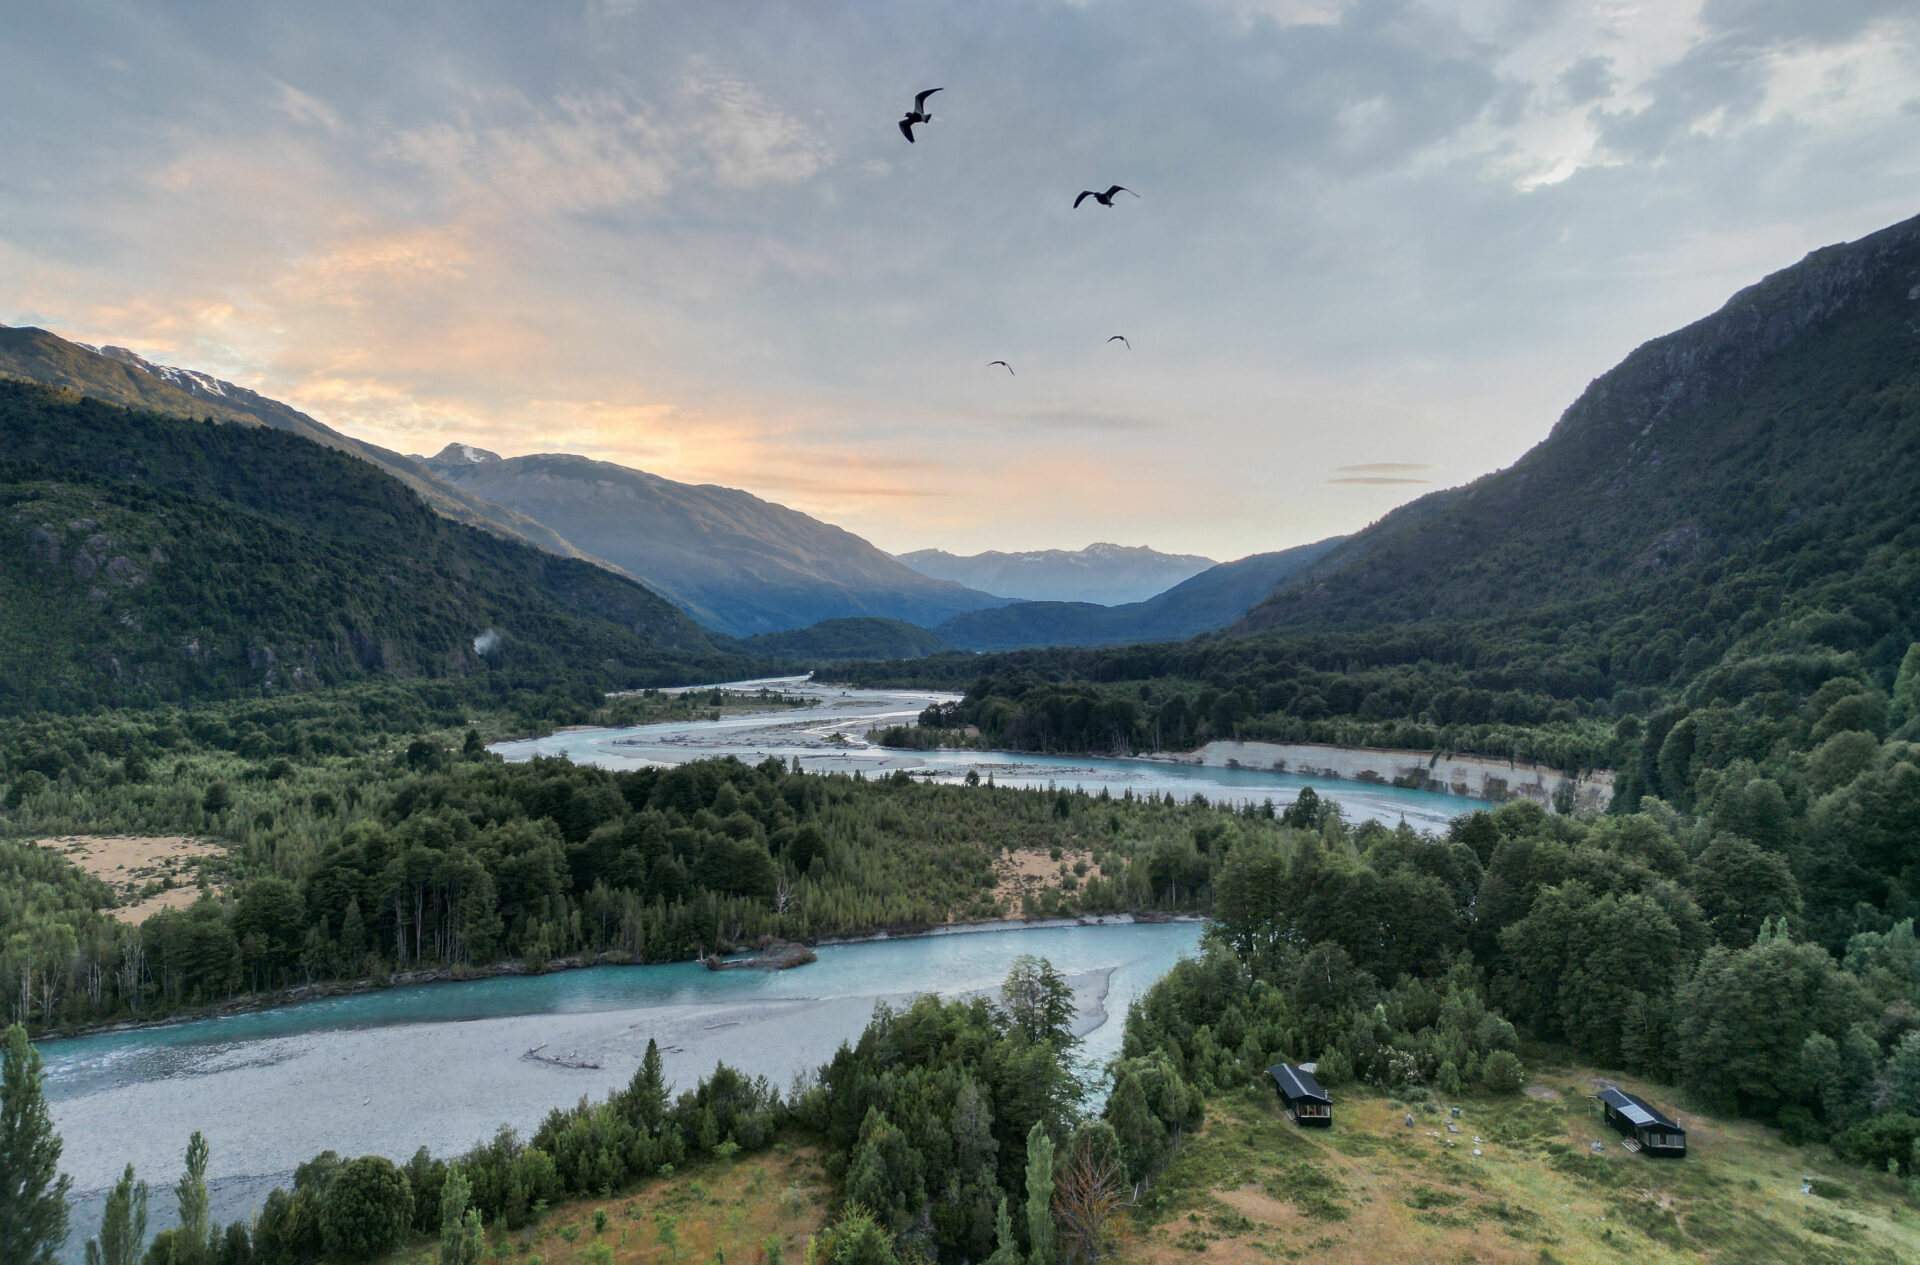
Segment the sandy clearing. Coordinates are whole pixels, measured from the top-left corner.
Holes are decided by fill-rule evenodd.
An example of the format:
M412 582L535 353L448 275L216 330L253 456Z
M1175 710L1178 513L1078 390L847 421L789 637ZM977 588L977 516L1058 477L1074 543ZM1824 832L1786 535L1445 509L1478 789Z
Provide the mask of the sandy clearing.
M1036 894L1048 887L1060 887L1062 877L1061 866L1065 863L1070 874L1076 861L1088 861L1090 875L1096 873L1091 866L1091 850L1080 846L1067 846L1062 849L1061 859L1055 861L1046 850L1021 850L1011 855L1001 854L994 859L996 882L993 897L1010 909L1018 909L1021 897L1028 893Z
M222 846L209 840L184 836L125 836L73 835L34 840L37 845L57 852L112 888L119 906L106 912L116 919L135 926L162 909L184 909L198 897L198 861L224 852ZM171 881L176 885L144 898L135 899L150 883Z

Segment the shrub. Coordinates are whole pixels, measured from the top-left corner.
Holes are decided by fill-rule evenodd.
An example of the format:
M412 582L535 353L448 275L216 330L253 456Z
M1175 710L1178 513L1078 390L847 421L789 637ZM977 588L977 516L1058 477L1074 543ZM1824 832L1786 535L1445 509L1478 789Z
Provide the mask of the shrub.
M368 1261L391 1250L402 1242L412 1222L414 1196L404 1174L390 1161L380 1156L362 1156L343 1165L328 1186L322 1213L322 1232L328 1253L346 1262Z
M1496 1050L1489 1054L1482 1065L1481 1078L1483 1084L1490 1092L1503 1093L1517 1092L1525 1083L1526 1075L1524 1067L1516 1055L1507 1050Z

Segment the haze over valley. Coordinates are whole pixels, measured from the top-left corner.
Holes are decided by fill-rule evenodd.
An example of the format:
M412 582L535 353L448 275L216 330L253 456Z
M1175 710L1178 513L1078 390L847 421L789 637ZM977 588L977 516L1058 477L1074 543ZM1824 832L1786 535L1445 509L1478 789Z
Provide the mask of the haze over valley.
M16 5L0 51L0 994L0 1265L1191 1265L1196 1261L1843 1263L1920 1260L1920 99L1920 13L1900 3L1594 5L1342 0L922 4L191 5Z

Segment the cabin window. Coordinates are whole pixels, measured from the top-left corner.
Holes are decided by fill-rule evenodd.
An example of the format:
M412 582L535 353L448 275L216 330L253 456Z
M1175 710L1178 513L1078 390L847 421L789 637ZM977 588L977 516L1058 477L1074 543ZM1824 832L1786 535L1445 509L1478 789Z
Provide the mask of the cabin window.
M1330 1107L1324 1104L1308 1103L1303 1103L1296 1106L1296 1113L1304 1116L1319 1117L1330 1116Z

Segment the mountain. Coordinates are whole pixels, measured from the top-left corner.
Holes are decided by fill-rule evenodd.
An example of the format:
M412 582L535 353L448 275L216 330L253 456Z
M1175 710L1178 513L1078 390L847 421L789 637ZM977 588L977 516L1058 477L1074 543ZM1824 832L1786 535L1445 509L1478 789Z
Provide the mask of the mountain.
M1116 606L1061 602L1027 602L961 614L936 627L939 634L958 648L981 651L1051 646L1085 646L1179 640L1230 626L1285 579L1316 562L1345 539L1334 539L1212 566L1148 600Z
M544 525L443 483L416 460L340 433L281 402L197 371L155 364L126 349L111 346L95 349L37 328L0 326L0 376L13 376L119 404L182 417L261 425L291 433L373 463L404 483L436 511L449 518L531 544L564 557L583 557L583 552Z
M992 551L961 557L936 548L897 555L898 560L922 574L1004 597L1032 601L1091 603L1110 606L1143 601L1215 565L1210 559L1195 555L1168 555L1149 548L1096 543L1078 551L1047 550L1013 553Z
M266 426L186 420L7 378L0 383L0 711L162 703L260 690L298 689L369 677L506 677L613 687L744 676L769 665L746 658L637 583L583 560L567 559L436 514L404 483L367 461Z
M1744 633L1790 606L1807 613L1825 606L1833 626L1813 638L1829 646L1883 656L1905 651L1912 610L1881 609L1860 590L1829 592L1827 586L1868 569L1911 568L1920 546L1914 506L1920 505L1920 216L1852 243L1824 249L1734 295L1718 312L1642 346L1586 388L1543 441L1509 468L1398 509L1281 585L1236 627L1241 632L1332 631L1399 623L1511 616L1573 603L1607 603L1699 640L1686 657L1711 663L1735 620Z
M1002 599L915 572L852 533L737 489L685 484L606 462L561 453L503 459L458 443L424 462L437 477L462 490L545 523L569 540L664 594L707 626L740 636L804 627L827 619L866 616L933 626L959 612L1005 603Z
M746 650L768 657L812 664L823 664L862 660L895 660L912 659L950 651L954 647L937 633L903 621L873 618L845 618L828 620L805 628L755 635L740 643Z
M1509 468L1405 505L1286 580L1233 626L1206 640L1115 648L1030 650L853 666L850 681L965 686L969 698L945 723L977 726L988 743L1050 743L1049 749L1180 748L1224 736L1483 753L1570 769L1617 768L1620 803L1659 793L1684 809L1698 791L1690 770L1765 760L1836 733L1884 734L1920 703L1920 349L1920 217L1851 243L1821 250L1736 295L1714 314L1644 345L1587 387L1542 442Z

